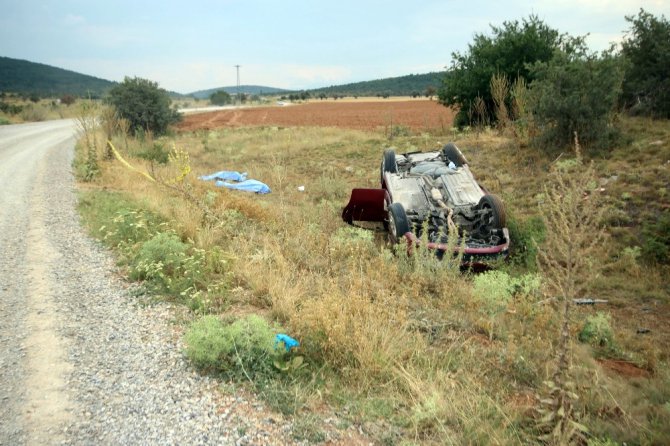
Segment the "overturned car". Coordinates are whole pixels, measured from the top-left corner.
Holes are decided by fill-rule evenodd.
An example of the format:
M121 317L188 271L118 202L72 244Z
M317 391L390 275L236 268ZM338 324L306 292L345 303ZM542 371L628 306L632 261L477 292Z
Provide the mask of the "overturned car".
M447 250L463 250L463 263L482 264L507 256L509 245L509 233L506 227L506 215L503 203L496 195L490 194L475 180L463 155L455 144L449 143L438 151L397 154L392 148L384 151L380 169L381 189L353 189L350 200L342 213L343 220L352 225L362 222L380 222L388 229L390 241L395 244L405 240L410 248L421 243L422 235L428 248L435 250L438 256L443 256ZM456 236L459 240L448 240Z

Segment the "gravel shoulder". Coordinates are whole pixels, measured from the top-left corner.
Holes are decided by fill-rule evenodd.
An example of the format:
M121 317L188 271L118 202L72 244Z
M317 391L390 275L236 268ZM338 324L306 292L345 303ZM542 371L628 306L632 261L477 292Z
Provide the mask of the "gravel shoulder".
M76 200L71 172L75 130L73 120L0 128L0 269L0 445L43 444L99 445L104 444L293 444L290 424L279 415L270 412L252 397L219 393L217 382L194 371L183 357L179 321L185 317L184 310L166 303L142 305L125 282L117 276L113 259L103 248L83 234L75 208Z

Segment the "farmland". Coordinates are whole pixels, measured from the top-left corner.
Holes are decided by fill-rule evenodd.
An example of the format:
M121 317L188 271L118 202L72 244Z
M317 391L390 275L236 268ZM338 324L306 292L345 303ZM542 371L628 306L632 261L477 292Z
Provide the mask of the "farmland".
M177 127L184 132L200 129L212 129L220 127L259 126L312 127L335 127L369 131L387 130L402 127L414 131L446 132L451 128L453 112L433 101L413 100L398 101L314 102L283 107L271 107L249 108L221 111L213 113L188 115Z

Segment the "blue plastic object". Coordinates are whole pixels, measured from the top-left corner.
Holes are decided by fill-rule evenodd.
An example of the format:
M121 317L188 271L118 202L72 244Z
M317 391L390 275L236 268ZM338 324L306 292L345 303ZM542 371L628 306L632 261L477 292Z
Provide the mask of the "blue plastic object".
M231 189L253 192L261 194L266 194L271 192L271 189L265 184L257 180L248 180L237 183L230 183L223 181L216 181L216 187L225 187Z
M275 350L280 342L284 343L285 348L288 353L293 347L299 347L300 343L296 340L285 334L277 334L275 337Z
M241 182L247 180L247 172L241 173L235 171L220 171L209 175L201 176L198 178L205 181L217 180L221 180L236 181Z

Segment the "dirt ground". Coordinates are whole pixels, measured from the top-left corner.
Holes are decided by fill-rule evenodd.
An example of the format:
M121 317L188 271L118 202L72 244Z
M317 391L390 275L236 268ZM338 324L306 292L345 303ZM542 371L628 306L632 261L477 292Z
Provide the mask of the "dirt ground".
M414 132L448 130L453 122L454 112L434 101L422 100L407 100L403 101L337 102L314 102L295 105L237 109L189 115L176 127L188 131L224 127L247 126L313 126L346 128L360 130L388 130L398 126L406 127Z

